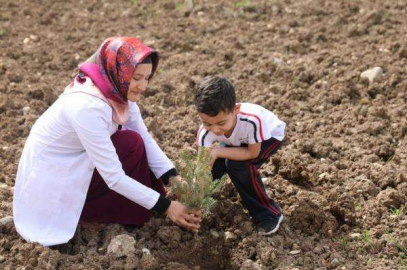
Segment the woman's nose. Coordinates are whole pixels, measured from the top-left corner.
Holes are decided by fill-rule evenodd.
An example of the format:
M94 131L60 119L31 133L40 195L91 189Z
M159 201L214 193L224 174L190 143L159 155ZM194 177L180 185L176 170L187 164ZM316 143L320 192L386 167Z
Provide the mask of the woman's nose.
M142 82L140 84L140 90L145 91L147 87L148 83L148 80L142 80Z

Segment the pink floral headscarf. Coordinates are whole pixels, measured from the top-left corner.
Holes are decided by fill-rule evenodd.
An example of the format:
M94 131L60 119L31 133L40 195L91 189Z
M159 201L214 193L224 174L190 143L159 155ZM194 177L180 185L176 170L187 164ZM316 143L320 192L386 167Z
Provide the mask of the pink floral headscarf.
M84 63L80 66L78 75L76 79L79 83L84 82L85 76L90 78L98 89L86 89L87 93L98 97L106 101L113 108L113 120L117 123L121 125L125 124L129 117L127 96L130 83L136 68L145 59L149 56L151 57L153 66L150 80L157 68L159 59L155 50L149 47L136 38L130 37L112 37L105 40L96 53Z

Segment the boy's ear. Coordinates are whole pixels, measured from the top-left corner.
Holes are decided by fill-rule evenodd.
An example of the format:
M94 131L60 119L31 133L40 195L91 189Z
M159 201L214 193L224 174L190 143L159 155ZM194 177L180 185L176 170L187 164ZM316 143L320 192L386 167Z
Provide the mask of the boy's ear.
M234 112L236 113L240 112L241 104L239 103L238 102L235 106Z

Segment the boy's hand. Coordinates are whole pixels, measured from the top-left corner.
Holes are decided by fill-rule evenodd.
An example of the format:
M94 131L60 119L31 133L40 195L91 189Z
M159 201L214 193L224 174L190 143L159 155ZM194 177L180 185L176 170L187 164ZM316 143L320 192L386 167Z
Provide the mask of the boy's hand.
M211 161L211 165L210 163L211 167L212 167L214 163L219 157L219 152L221 151L221 147L217 146L213 146L211 147L210 148L210 154L212 158Z
M261 143L257 143L255 144L249 144L248 147L227 147L227 148L220 146L212 146L210 149L210 153L212 157L213 158L212 163L218 158L226 158L232 160L240 161L253 159L258 157L259 154L261 150Z

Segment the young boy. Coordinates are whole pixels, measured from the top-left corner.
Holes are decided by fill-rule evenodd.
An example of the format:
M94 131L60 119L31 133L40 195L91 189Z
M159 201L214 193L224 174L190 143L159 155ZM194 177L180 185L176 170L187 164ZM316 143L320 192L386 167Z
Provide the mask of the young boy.
M233 85L227 78L219 76L208 76L200 83L198 91L195 97L195 105L202 123L197 136L197 144L201 147L210 147L214 163L212 169L213 178L218 179L227 173L240 195L250 215L258 225L263 234L268 235L277 231L283 218L280 208L273 200L268 197L258 170L269 158L272 154L276 153L284 137L285 123L280 120L270 111L256 104L244 103L236 103L235 91ZM213 146L213 142L219 142L225 146Z

